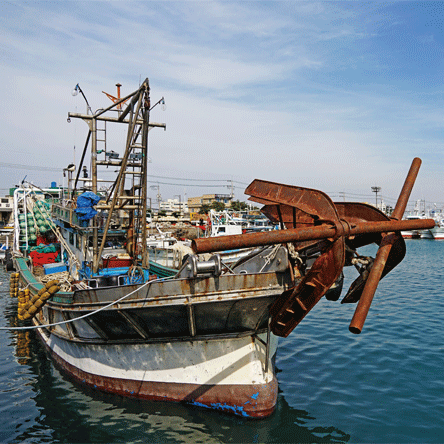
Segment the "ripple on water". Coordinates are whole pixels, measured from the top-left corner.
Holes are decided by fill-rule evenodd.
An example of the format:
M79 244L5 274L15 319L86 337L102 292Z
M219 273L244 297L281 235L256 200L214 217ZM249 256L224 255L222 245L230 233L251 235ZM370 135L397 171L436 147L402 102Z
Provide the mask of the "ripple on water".
M34 336L0 331L2 358L0 362L0 411L7 420L0 431L0 442L200 442L305 442L444 443L444 305L442 259L444 251L444 242L407 241L407 258L380 283L362 333L358 335L349 334L348 328L356 305L322 300L288 338L281 339L276 361L279 383L278 404L275 414L262 421L248 421L181 405L143 402L110 396L83 389L62 377L47 358ZM0 270L2 326L14 323L15 301L8 295L8 275ZM354 279L347 269L346 286Z

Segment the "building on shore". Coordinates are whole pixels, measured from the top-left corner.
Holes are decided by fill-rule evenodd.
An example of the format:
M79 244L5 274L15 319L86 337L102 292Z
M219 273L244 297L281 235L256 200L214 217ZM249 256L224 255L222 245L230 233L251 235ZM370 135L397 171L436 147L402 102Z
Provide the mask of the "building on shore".
M211 206L215 202L219 202L224 204L226 208L230 207L234 196L231 194L206 194L196 197L192 197L188 198L188 209L190 213L198 213L204 205Z
M13 198L12 194L0 198L0 227L1 227L14 224L13 223Z
M166 201L161 201L159 205L160 206L159 211L164 211L167 213L176 213L181 215L185 215L189 213L187 202L182 202L181 200L177 199L169 199Z

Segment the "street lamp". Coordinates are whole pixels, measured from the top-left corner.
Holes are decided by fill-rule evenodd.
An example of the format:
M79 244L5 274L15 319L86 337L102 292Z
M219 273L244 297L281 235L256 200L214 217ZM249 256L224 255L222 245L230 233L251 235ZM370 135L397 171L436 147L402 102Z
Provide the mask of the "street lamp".
M92 115L92 110L87 100L85 95L79 85L78 83L72 91L72 96L77 96L79 92L81 93L87 105L87 115L90 111Z
M162 97L159 101L154 104L150 109L150 111L156 106L159 104L161 104L161 107L164 112L166 109L166 107L164 97Z
M371 187L372 191L375 193L376 197L376 209L378 206L378 191L379 193L381 191L381 187L376 186L372 186L374 187Z

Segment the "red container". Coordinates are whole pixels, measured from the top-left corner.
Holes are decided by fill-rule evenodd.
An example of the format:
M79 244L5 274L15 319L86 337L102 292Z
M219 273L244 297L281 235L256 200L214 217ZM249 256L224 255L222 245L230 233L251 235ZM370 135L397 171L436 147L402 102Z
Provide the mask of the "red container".
M132 265L132 260L130 259L123 259L115 257L111 257L109 258L103 259L103 267L106 268L128 267Z

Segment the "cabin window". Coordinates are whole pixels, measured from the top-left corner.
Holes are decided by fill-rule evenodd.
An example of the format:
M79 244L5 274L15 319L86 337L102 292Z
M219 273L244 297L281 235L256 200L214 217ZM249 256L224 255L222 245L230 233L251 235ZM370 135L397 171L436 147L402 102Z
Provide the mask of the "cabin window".
M72 245L74 245L74 234L73 232L69 232L69 243Z

